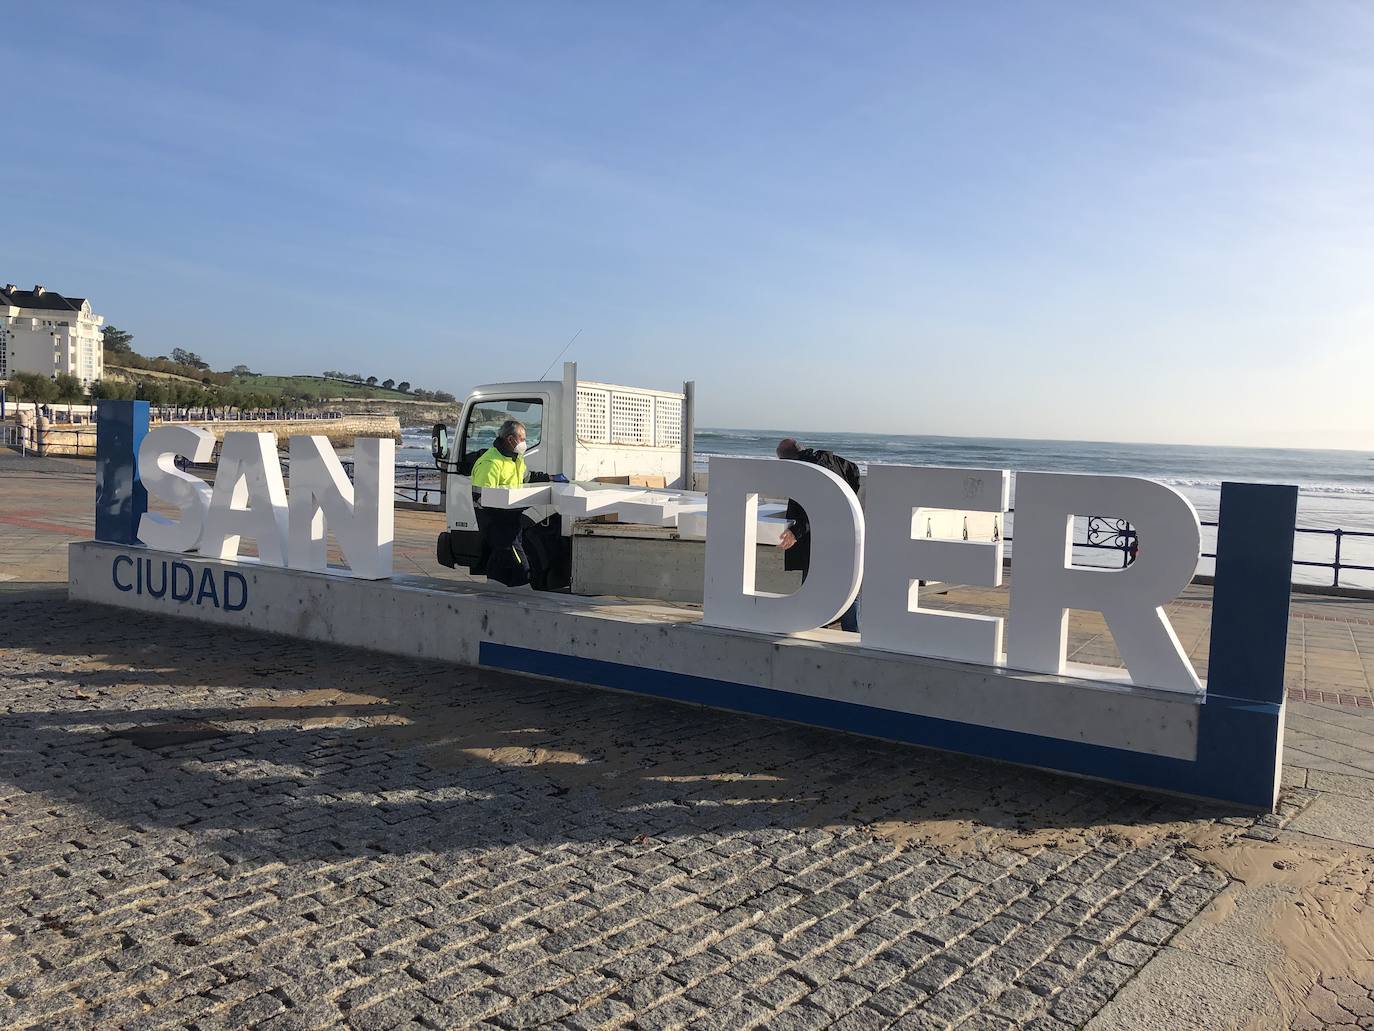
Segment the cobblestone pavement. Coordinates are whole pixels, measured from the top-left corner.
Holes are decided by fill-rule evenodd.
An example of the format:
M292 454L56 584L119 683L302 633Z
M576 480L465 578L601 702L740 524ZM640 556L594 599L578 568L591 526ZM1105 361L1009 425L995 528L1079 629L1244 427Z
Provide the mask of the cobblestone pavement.
M602 691L375 655L87 606L12 584L0 600L0 1025L9 1028L306 1028L593 1027L678 1028L1082 1028L1229 880L1188 852L1200 834L1221 840L1266 829L1186 803L950 756Z

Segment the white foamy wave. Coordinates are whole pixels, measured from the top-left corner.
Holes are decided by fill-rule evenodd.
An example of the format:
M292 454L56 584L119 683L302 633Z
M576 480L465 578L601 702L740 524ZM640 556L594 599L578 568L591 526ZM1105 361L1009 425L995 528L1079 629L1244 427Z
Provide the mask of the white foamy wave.
M1310 484L1300 486L1300 494L1338 496L1374 499L1374 485L1342 484ZM1171 486L1219 492L1222 484L1220 480L1200 478L1157 476L1147 474L1133 473L1129 475L1143 475ZM698 466L711 457L762 457L757 454L751 455L738 452L720 451L698 448L695 454ZM855 464L866 474L869 462L856 460ZM1245 482L1264 482L1244 477Z
M1342 484L1314 484L1310 485L1300 485L1300 493L1320 495L1357 496L1374 498L1374 486ZM1172 486L1219 491L1222 485L1220 480L1185 478L1158 477L1159 481ZM1251 479L1245 482L1258 482Z

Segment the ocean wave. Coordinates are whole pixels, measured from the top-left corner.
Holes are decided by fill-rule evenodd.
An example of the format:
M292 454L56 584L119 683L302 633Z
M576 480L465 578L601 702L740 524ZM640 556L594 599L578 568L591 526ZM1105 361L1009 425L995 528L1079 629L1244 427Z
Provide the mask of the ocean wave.
M1300 493L1319 495L1354 496L1374 497L1374 485L1334 484L1299 484ZM1219 480L1155 476L1149 477L1171 486L1219 491L1223 482ZM1246 482L1265 482L1261 480L1247 479Z
M1104 469L1083 468L1071 471L1117 475L1135 475L1157 480L1167 485L1216 492L1220 490L1222 483L1219 479L1167 476L1141 471L1111 471ZM1336 496L1374 499L1374 484L1299 484L1300 494ZM771 457L771 453L767 455L734 451L713 450L698 447L695 453L698 461L712 457L739 457L746 458ZM1238 474L1237 479L1246 482L1266 482L1266 478L1262 476L1249 477ZM856 459L855 463L865 474L870 462ZM912 464L955 465L953 462L916 463Z

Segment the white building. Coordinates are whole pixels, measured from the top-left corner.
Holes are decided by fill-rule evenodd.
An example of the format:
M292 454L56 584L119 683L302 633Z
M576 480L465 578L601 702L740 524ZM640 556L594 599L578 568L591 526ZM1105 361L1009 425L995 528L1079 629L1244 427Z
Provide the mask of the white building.
M20 290L12 283L0 288L0 381L17 372L40 373L51 377L62 371L79 377L86 386L103 377L102 316L94 315L87 299L66 297L37 285L31 290Z

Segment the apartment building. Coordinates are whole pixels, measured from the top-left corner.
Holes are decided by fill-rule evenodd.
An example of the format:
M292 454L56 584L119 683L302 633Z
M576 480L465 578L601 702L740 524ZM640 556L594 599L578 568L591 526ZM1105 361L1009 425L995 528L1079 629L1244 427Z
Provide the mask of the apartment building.
M37 284L32 290L21 290L13 284L6 284L0 291L0 381L17 372L31 372L52 376L60 372L71 373L88 385L103 377L103 353L101 333L105 317L94 314L86 298L68 297Z

